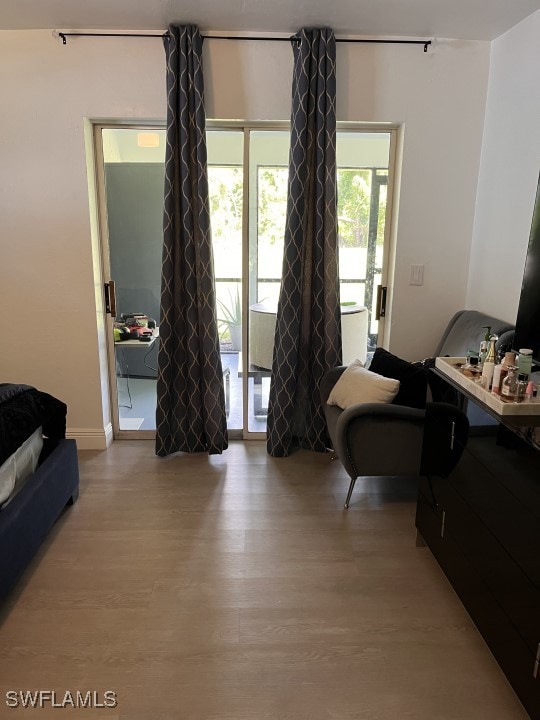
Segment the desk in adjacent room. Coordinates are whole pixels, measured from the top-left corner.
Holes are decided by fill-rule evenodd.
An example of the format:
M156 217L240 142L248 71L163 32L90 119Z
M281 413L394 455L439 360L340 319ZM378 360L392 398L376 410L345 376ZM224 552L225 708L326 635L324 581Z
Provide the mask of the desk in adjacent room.
M159 328L153 328L151 340L143 341L136 339L114 341L115 351L119 351L121 361L124 366L119 374L120 376L133 377L147 377L155 379L157 376L157 367L146 363L146 359L159 338Z

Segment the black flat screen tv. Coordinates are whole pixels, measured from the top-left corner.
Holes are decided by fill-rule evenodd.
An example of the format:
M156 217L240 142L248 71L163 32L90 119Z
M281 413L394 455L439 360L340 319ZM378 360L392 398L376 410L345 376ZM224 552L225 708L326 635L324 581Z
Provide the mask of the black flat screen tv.
M536 365L540 365L540 177L539 179L534 207L523 281L517 315L513 349L517 351L521 348L531 348L533 352L533 358Z

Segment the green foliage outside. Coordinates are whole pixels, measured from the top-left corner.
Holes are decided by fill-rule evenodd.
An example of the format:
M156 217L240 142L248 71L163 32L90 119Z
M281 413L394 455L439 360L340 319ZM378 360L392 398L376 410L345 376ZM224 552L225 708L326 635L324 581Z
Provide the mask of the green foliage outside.
M337 173L338 219L338 242L340 247L366 247L368 238L371 186L371 174L370 170L346 169L340 169Z
M260 167L258 174L258 235L259 243L266 242L272 245L283 243L285 225L287 198L288 168L278 167Z
M234 295L230 292L227 301L223 301L217 298L218 316L217 320L220 325L227 327L234 326L240 326L242 321L242 315L240 291L238 286Z
M369 231L371 194L372 190L371 185L372 173L371 169L342 169L337 170L338 219L338 241L339 247L367 247ZM377 244L382 244L384 240L384 233L386 206L386 186L382 185L380 189L380 198L378 218Z
M368 239L371 190L371 169L348 169L342 168L337 170L338 224L338 241L340 247L366 247ZM214 240L221 238L229 238L234 235L240 238L242 230L243 172L241 167L227 166L209 166L210 207L212 222L212 233ZM283 167L259 167L257 180L258 184L258 244L280 245L283 241L287 198L288 169ZM386 206L386 185L381 187L381 200L379 208L377 242L382 245L384 233Z
M220 238L229 238L236 235L240 240L242 229L243 187L243 168L234 166L209 166L208 172L210 207L213 240Z
M384 237L387 191L387 184L379 184L378 224L375 255L367 254L373 174L371 168L340 168L337 173L338 223L338 243L340 250L340 275L349 283L342 286L343 302L358 302L370 302L370 297L361 297L365 290L366 279L374 274L381 261ZM233 283L239 283L242 273L242 258L243 168L236 166L209 166L210 205L217 286L219 323L222 336L227 337L241 323L240 300ZM250 199L251 208L256 200L257 238L257 254L250 258L250 273L257 278L274 278L280 282L287 201L288 167L258 166L256 196ZM257 296L269 294L266 285L263 292L258 284ZM386 175L386 170L378 170L377 175Z

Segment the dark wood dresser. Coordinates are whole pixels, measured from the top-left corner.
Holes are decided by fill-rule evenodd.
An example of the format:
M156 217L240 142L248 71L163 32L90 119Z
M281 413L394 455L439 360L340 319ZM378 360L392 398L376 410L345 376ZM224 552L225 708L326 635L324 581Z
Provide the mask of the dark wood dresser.
M504 408L502 414L497 412L498 402L489 397L485 403L481 391L456 377L455 371L439 367L435 372L457 391L461 404L472 400L497 420L497 424L479 432L473 427L460 461L448 478L422 479L419 489L416 519L417 529L445 573L530 716L535 720L540 720L540 447L536 444L540 426L540 401L537 407Z

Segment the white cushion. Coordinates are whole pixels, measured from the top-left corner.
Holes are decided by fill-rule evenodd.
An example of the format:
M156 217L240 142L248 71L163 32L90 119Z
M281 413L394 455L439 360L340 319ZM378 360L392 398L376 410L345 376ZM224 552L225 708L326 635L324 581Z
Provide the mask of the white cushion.
M26 482L29 476L35 472L38 465L40 455L43 445L43 433L41 425L17 450L14 455L15 459L17 477L13 491L14 493L19 492Z
M14 455L13 455L8 458L5 461L0 467L0 505L2 505L8 498L11 494L15 485L16 475L16 467Z
M22 488L28 479L36 470L43 445L42 427L38 427L35 431L4 463L0 468L0 508L5 507Z
M357 404L366 403L391 403L397 394L400 384L398 380L384 377L363 367L361 361L356 360L345 370L331 391L327 401L328 405L336 405L344 409Z

